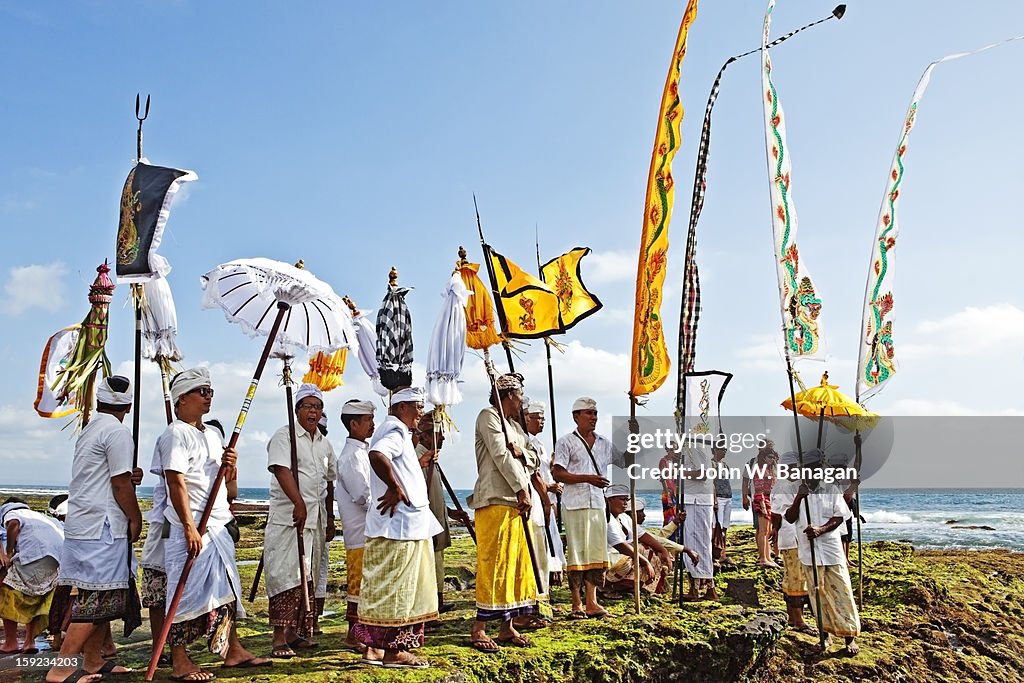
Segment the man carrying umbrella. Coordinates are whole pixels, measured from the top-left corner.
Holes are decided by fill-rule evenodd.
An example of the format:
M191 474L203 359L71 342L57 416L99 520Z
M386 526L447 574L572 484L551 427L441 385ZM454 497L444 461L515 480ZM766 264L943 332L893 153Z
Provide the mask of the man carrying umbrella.
M137 540L141 532L142 518L132 481L133 438L123 421L132 407L131 383L126 377L110 376L98 382L96 394L96 413L82 431L76 443L69 492L69 506L58 583L79 588L71 604L71 622L61 647L61 655L84 655L84 670L96 673L126 673L132 670L103 661L102 647L108 621L125 616L129 603L130 578L128 561L129 545ZM76 675L74 669L54 667L47 674L46 681L63 681ZM86 676L83 681L96 680Z
M490 407L483 409L477 418L475 432L475 447L478 475L469 504L475 511L478 544L477 553L476 618L471 628L470 645L480 651L494 654L499 647L486 633L487 621L501 621L496 641L519 647L528 647L529 641L515 630L512 619L531 615L536 611L538 591L529 553L522 515L530 515L532 490L530 473L536 471L538 460L521 425L511 417L520 414L523 397L522 376L517 374L505 374L495 380Z
M820 626L824 633L844 637L846 655L852 656L860 652L854 638L860 634L859 616L853 593L845 556L840 539L842 525L850 513L839 487L834 484L826 484L820 478L825 464L823 452L815 448L804 455L804 473L810 472L815 478L804 478L792 503L784 513L785 521L796 525L800 559L803 566L805 579L812 577L811 546L813 542L817 569L817 586L813 580L807 582L811 600L815 605L815 595L819 596L821 605ZM827 650L831 643L831 638L825 638L823 649ZM810 520L804 507L810 507Z
M222 462L229 470L227 477L233 478L237 455L233 448L224 448L219 433L204 424L203 418L210 410L214 393L208 369L200 367L179 372L170 382L171 398L177 419L157 439L154 456L164 474L168 497L165 516L170 526L164 548L168 595L174 595L188 555L194 561L168 634L174 680L205 681L214 679L213 673L204 671L189 658L186 647L195 640L205 636L209 650L223 657L225 668L245 668L270 665L270 660L257 657L243 647L237 636L236 620L245 616L233 541L225 526L231 519L225 487L218 488L203 537L198 532L197 525Z
M372 664L380 660L385 668L426 668L429 662L408 651L423 646L425 623L438 617L438 609L432 537L441 531L441 526L430 510L426 484L412 443L412 433L423 414L425 397L422 389L409 387L392 394L390 415L375 432L369 448L371 508L367 511L362 580L359 597L358 622L354 627L356 638L369 648L384 649L383 660L364 657L364 663Z
M265 533L264 554L269 606L269 622L273 628L272 657L283 658L295 656L294 648L309 649L316 646L311 640L316 611L304 607L304 590L307 600L314 595L312 567L319 570L327 540L335 535L333 496L335 475L335 458L331 444L319 431L318 424L323 413L323 394L315 384L302 384L295 394L296 426L292 445L290 427L286 425L275 432L267 446L268 469L273 475L270 484L270 503ZM296 528L303 529L305 557L299 557ZM300 561L305 565L306 587L301 586ZM297 472L292 471L292 450L296 453Z

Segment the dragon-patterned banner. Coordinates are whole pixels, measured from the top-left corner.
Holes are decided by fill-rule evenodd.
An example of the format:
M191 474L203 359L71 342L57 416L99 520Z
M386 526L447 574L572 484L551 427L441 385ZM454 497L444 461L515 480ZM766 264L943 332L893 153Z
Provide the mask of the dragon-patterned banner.
M684 397L682 427L685 433L716 436L722 432L720 416L720 405L727 386L733 377L731 373L716 371L705 371L684 373Z
M161 167L139 162L128 175L122 193L119 224L116 241L116 275L121 282L138 283L146 282L158 276L166 276L171 269L166 260L157 253L170 212L170 207L174 197L184 182L195 180L199 177L192 171Z
M771 18L776 0L769 0L764 19L762 42L762 90L768 172L772 204L772 222L775 250L774 257L776 262L787 357L821 357L824 353L821 342L822 331L819 319L822 303L807 267L800 257L797 242L798 221L791 188L791 163L786 142L786 125L781 103L772 79L772 67L768 49Z
M682 63L686 55L688 32L697 14L698 0L689 0L681 22L674 51L662 97L645 201L636 286L635 313L631 351L630 395L634 397L646 395L658 389L669 375L670 363L660 312L668 249L668 230L673 208L674 182L671 170L672 162L681 142L680 128L683 112L678 89Z
M954 53L932 62L926 67L915 89L901 129L898 143L886 181L886 189L882 201L872 246L871 262L867 278L861 328L856 395L858 401L865 400L880 390L882 386L897 370L893 331L895 300L893 292L896 243L899 231L897 216L898 201L905 171L904 160L910 133L916 121L919 103L928 87L933 70L942 63L979 53L1012 41L1021 40L1024 36L1018 36L968 52Z

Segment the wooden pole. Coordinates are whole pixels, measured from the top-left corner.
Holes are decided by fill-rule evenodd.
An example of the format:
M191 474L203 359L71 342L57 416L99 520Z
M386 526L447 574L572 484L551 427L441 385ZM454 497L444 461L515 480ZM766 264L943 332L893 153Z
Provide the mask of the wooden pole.
M286 397L288 408L288 424L289 432L291 473L301 499L302 494L299 482L297 447L297 438L295 422L295 413L293 407L293 397L290 364L290 359L286 358L284 362L284 378ZM311 611L308 589L308 573L305 565L304 526L296 527L296 539L299 562L299 570L303 603L303 609L307 612Z
M633 551L634 587L633 585L634 608L637 615L641 615L640 596L640 587L642 570L639 563L639 541L636 496L636 479L630 476L630 501L633 541L632 545ZM636 399L630 394L630 422L635 421L636 409Z
M290 305L282 301L277 301L278 312L243 402L227 448L234 448L237 442L283 319ZM195 559L190 556L186 560L174 594L167 610L163 627L154 645L152 657L145 677L145 681L152 681L165 643ZM217 494L226 474L226 467L222 464L208 494L206 503L197 528L201 537L205 532Z

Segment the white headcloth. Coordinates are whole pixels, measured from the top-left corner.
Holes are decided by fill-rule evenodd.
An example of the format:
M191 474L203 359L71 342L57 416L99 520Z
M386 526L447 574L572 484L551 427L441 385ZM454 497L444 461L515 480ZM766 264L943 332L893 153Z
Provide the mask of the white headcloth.
M123 377L119 378L128 381L128 387L122 392L116 391L110 387L109 383L110 377L105 377L97 384L96 395L96 401L115 406L129 405L133 403L133 398L131 382Z
M206 386L211 386L210 374L208 369L204 367L197 367L191 369L185 370L179 373L171 380L170 389L172 403L176 404L179 398L185 394L195 389Z
M408 387L393 394L390 403L391 406L404 402L425 402L425 394L423 389L418 387Z

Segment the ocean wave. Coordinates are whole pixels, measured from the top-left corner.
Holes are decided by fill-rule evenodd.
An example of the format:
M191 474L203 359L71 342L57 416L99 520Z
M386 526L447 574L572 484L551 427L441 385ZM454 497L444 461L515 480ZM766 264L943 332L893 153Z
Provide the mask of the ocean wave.
M864 519L871 523L892 524L910 524L914 522L913 518L910 515L882 510L876 511L865 511L863 515Z

